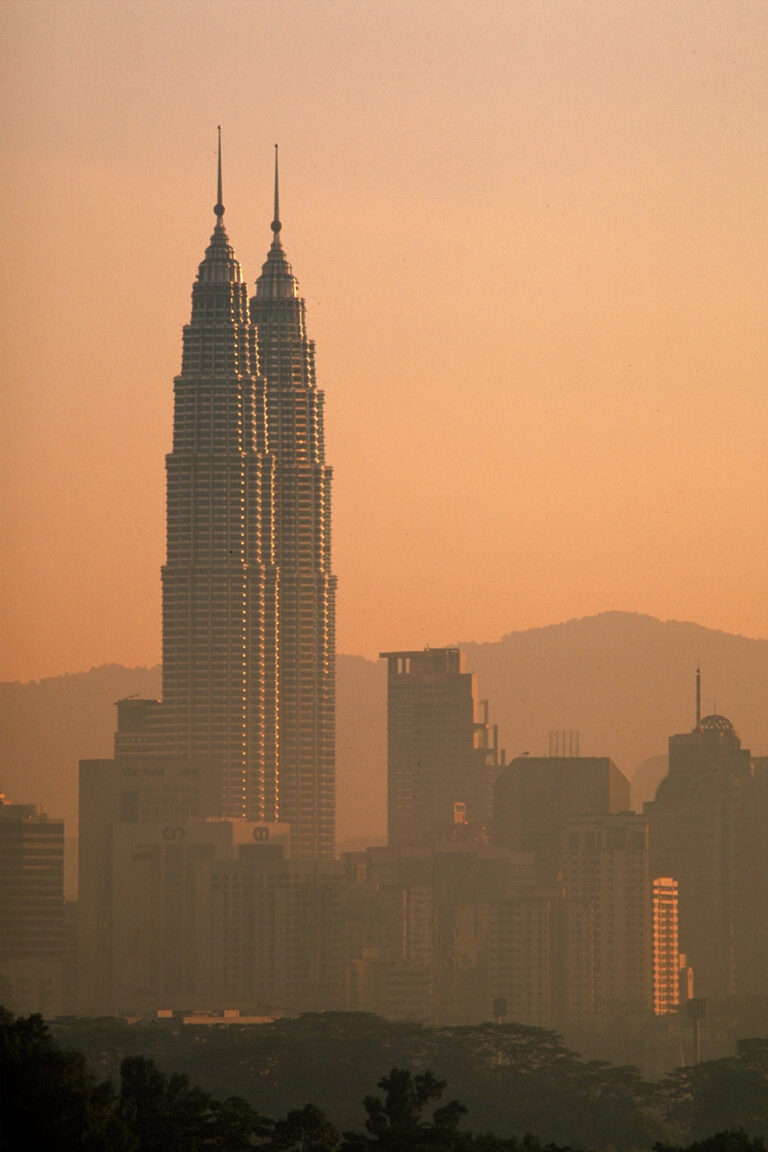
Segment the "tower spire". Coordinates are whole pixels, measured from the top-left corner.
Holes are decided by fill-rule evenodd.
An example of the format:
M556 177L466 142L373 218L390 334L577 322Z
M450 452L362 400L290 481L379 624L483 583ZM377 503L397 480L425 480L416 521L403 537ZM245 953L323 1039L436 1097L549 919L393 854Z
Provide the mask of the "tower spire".
M278 144L275 144L274 177L274 217L271 223L273 238L266 260L262 267L262 272L257 281L257 297L262 298L299 298L298 285L284 251L280 238L281 226L279 204Z
M276 240L281 229L279 207L279 184L278 161L278 144L275 142L275 164L274 187L274 216L271 227Z
M222 219L225 209L223 204L222 187L222 169L221 146L221 126L217 126L218 138L218 159L217 202L214 208L214 212L217 217L217 226L222 226Z
M223 282L242 283L242 272L229 241L223 220L225 209L223 202L222 177L221 125L217 128L218 136L217 161L217 201L213 208L216 221L204 259L199 268L198 278L204 283L218 283Z

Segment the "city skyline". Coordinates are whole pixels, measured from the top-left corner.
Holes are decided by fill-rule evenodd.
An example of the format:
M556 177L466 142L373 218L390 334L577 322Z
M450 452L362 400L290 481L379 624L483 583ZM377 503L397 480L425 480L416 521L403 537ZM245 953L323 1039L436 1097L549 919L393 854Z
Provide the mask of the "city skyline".
M8 53L6 215L6 328L3 469L9 627L1 678L35 679L105 663L155 664L161 655L157 581L164 536L162 458L171 436L166 383L174 374L208 192L213 130L221 120L227 142L228 224L250 286L259 268L272 142L282 143L285 226L308 299L329 406L328 454L335 464L335 567L341 583L338 650L372 657L380 650L496 639L507 632L616 608L757 636L768 635L766 538L764 333L767 14L753 4L681 4L670 10L618 3L489 5L437 5L307 3L216 6L48 4L3 6ZM230 91L222 81L239 70L244 79Z

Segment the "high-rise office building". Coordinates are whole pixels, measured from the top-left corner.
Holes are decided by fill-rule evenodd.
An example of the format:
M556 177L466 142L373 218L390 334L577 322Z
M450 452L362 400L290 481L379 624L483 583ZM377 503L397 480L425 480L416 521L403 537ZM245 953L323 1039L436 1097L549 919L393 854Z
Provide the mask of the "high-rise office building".
M526 755L514 759L501 771L496 781L494 801L494 838L496 843L517 851L530 852L534 855L536 883L546 885L559 883L562 871L562 827L571 817L605 815L630 810L630 783L613 761L606 757L557 756L531 757Z
M175 379L173 450L167 458L167 559L163 571L163 721L170 752L212 781L213 815L250 819L276 818L278 754L277 584L274 501L276 462L268 447L265 379L259 374L255 324L250 320L247 287L224 227L220 166L215 228L192 290L192 316L184 330L181 374Z
M21 1013L38 1012L54 1016L62 1011L62 988L64 949L64 905L63 882L64 850L64 825L62 820L49 818L34 805L10 804L0 795L0 967L0 976L6 985L3 993L10 1007Z
M488 950L488 1014L503 1016L519 1024L549 1028L561 1022L557 1018L558 975L556 967L562 947L557 931L562 915L563 902L558 891L532 887L514 890L505 899L492 902L489 907Z
M658 877L653 880L653 955L654 1011L658 1016L676 1013L679 1005L680 961L678 935L678 882L670 877Z
M474 1023L487 1019L491 1001L488 990L489 925L497 905L506 902L515 891L523 899L529 895L532 873L532 859L470 840L446 841L435 846L370 848L364 852L345 854L346 883L343 894L344 950L347 975L347 1008L412 1019L429 1018L435 1023L454 1025ZM530 935L513 943L515 954L533 947ZM511 979L505 969L500 978Z
M335 579L331 572L331 470L324 461L323 393L316 385L313 344L306 333L305 305L282 247L276 160L273 241L250 304L242 272L224 228L220 165L216 225L192 291L192 317L184 332L182 370L175 382L174 448L167 460L167 561L163 569L163 704L161 721L172 754L206 776L218 816L291 822L293 856L332 858L334 850Z
M491 826L493 784L504 757L498 748L497 727L488 723L487 705L476 699L474 677L464 669L462 655L457 647L380 653L388 662L388 844L397 847L428 845L437 840L454 839L484 839Z
M314 344L307 336L305 303L282 246L276 150L273 240L251 301L251 319L256 326L260 370L266 379L267 445L275 463L272 495L274 523L274 562L277 568L278 773L276 809L281 820L291 823L294 857L334 856L335 802L335 579L331 570L331 468L325 464L323 392L316 386Z
M620 813L607 815L574 817L565 823L563 834L563 876L566 899L591 904L593 913L593 966L595 1011L604 1015L647 1011L652 1004L652 911L647 818L633 813Z
M742 947L742 969L740 983L741 988L753 994L764 994L768 984L768 913L766 909L765 894L768 890L768 837L765 832L768 827L768 756L757 756L751 760L750 817L748 824L749 862L750 872L748 891L744 894L746 903L744 930L738 932Z
M654 801L644 805L650 822L652 873L676 879L679 886L679 945L693 967L697 996L721 997L737 992L762 993L765 988L766 974L765 959L754 952L754 937L765 917L765 890L759 878L760 860L765 857L765 831L755 826L754 814L759 806L760 780L747 749L743 749L731 722L721 715L700 716L700 693L697 686L697 715L694 730L669 737L669 772L658 787Z

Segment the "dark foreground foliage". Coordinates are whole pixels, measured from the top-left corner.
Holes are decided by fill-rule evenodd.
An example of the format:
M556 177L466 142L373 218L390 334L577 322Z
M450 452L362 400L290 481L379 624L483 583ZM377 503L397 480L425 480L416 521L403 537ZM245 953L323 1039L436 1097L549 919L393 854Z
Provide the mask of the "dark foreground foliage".
M4 1152L68 1152L81 1149L90 1152L239 1152L259 1146L258 1139L267 1133L268 1125L242 1099L230 1098L221 1103L191 1084L184 1074L167 1076L157 1070L152 1060L138 1056L123 1060L119 1097L109 1082L98 1083L88 1070L82 1054L57 1047L40 1015L15 1019L5 1010L0 1008L0 1108L0 1149Z
M657 1083L646 1082L635 1067L582 1059L553 1032L511 1023L435 1029L412 1023L388 1021L367 1013L328 1012L281 1019L257 1027L230 1025L127 1024L115 1019L58 1021L53 1028L60 1044L84 1052L88 1064L100 1078L118 1082L123 1057L146 1054L160 1067L182 1072L216 1098L239 1095L260 1113L275 1117L300 1110L308 1100L318 1103L337 1131L361 1130L367 1117L361 1102L388 1067L408 1068L415 1076L431 1070L466 1107L472 1127L506 1137L535 1131L542 1141L598 1149L650 1149L658 1141L679 1146L740 1126L768 1141L768 1039L741 1040L735 1055L674 1072Z
M738 1041L735 1057L709 1061L688 1069L678 1069L669 1075L662 1084L667 1115L683 1133L688 1141L705 1140L712 1131L750 1131L764 1140L768 1139L768 1039L750 1039ZM727 1152L758 1152L753 1148L735 1147Z
M131 1152L136 1147L119 1115L113 1090L109 1083L98 1084L88 1070L83 1055L78 1052L60 1049L54 1042L40 1015L15 1019L4 1009L0 1009L0 1102L0 1147L4 1150L35 1152L51 1149L87 1149L91 1152Z
M503 1137L534 1131L544 1142L593 1148L651 1148L654 1141L678 1137L677 1128L664 1125L653 1090L634 1067L581 1060L554 1032L512 1023L435 1029L416 1024L387 1021L368 1013L333 1012L280 1019L264 1025L180 1026L153 1024L128 1025L115 1020L73 1020L55 1025L59 1041L82 1051L98 1075L117 1081L122 1057L141 1054L152 1057L158 1066L182 1071L215 1097L237 1093L261 1113L275 1117L300 1109L309 1100L318 1103L339 1132L361 1130L367 1117L361 1102L388 1067L407 1068L416 1076L428 1071L451 1086L451 1091L468 1111L470 1124Z
M165 1075L145 1056L132 1056L122 1060L119 1096L108 1082L98 1084L87 1069L83 1055L57 1047L40 1015L17 1019L0 1009L0 1050L2 1065L2 1152L35 1152L55 1148L63 1152L80 1149L96 1152L243 1152L253 1149L269 1152L461 1152L539 1152L539 1142L528 1136L523 1142L485 1137L476 1139L458 1128L466 1109L456 1101L439 1105L446 1085L429 1071L416 1075L395 1067L377 1083L384 1096L365 1097L365 1131L339 1133L316 1106L310 1104L273 1123L263 1119L240 1097L219 1102L180 1074ZM545 1152L570 1152L552 1147Z
M0 1009L0 1055L3 1063L1 1152L83 1149L92 1152L242 1152L366 1152L563 1152L566 1146L598 1150L655 1148L655 1152L766 1152L762 1137L768 1125L768 1041L744 1041L735 1058L676 1072L657 1085L645 1083L635 1069L582 1061L553 1034L513 1025L438 1030L391 1024L363 1014L308 1016L264 1028L131 1028L116 1021L74 1021L56 1031L71 1043L76 1033L91 1037L87 1055L58 1046L40 1016L18 1019ZM164 1065L179 1068L181 1054L192 1055L205 1078L185 1072L162 1073L154 1061L158 1048ZM442 1101L447 1080L460 1099ZM213 1076L226 1085L225 1094L211 1090ZM470 1135L469 1123L493 1134ZM272 1107L282 1092L290 1107ZM379 1069L361 1083L376 1058ZM367 1094L375 1081L380 1094ZM392 1070L380 1079L382 1065ZM266 1121L264 1113L284 1119Z
M762 1138L753 1138L748 1135L743 1128L739 1127L717 1133L702 1140L693 1143L684 1148L680 1148L660 1143L654 1144L654 1152L766 1152L765 1144Z

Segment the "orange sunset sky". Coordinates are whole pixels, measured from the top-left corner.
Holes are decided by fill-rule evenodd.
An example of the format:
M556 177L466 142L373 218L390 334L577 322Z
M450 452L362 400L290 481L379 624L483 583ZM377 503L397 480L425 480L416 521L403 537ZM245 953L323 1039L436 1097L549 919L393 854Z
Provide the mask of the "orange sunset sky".
M160 659L160 570L164 549L164 457L171 443L172 391L192 282L214 224L216 124L223 125L225 226L251 284L270 242L273 142L280 141L283 239L306 300L326 406L327 457L334 466L334 566L339 578L338 650L373 657L379 650L498 638L507 632L617 608L768 638L768 338L768 3L735 0L504 0L257 0L253 2L6 2L2 4L2 428L3 679L35 679L109 662L151 665Z

